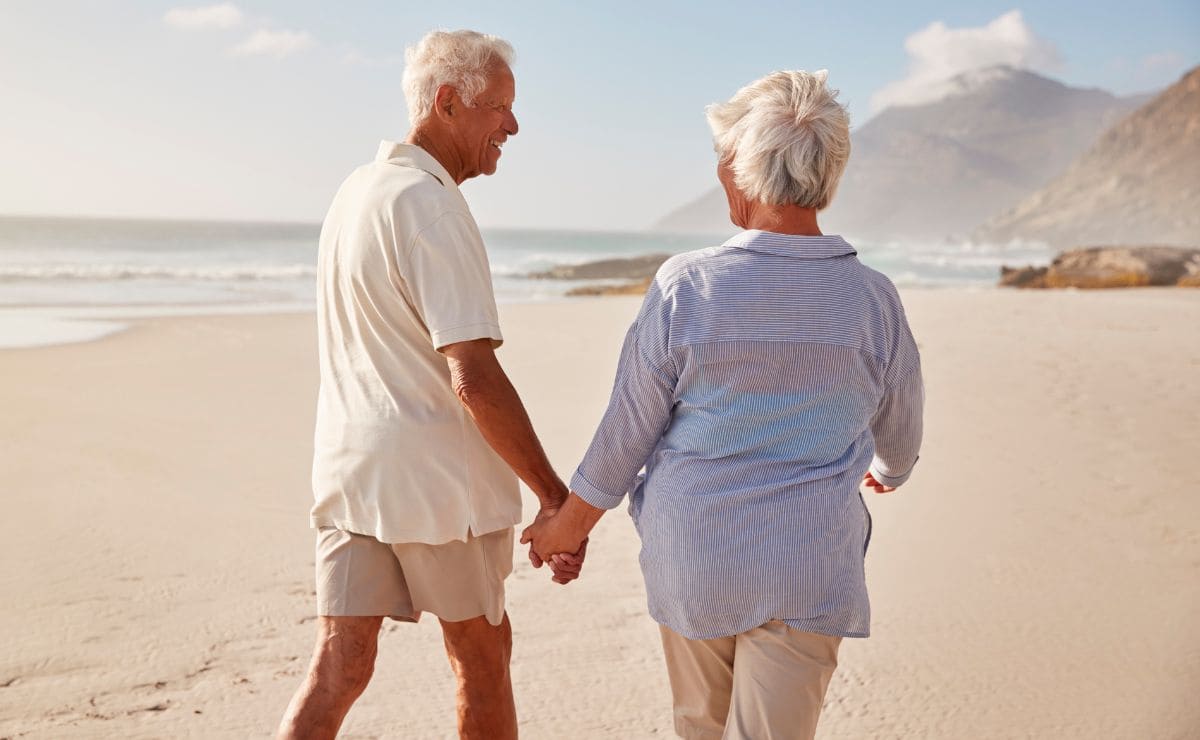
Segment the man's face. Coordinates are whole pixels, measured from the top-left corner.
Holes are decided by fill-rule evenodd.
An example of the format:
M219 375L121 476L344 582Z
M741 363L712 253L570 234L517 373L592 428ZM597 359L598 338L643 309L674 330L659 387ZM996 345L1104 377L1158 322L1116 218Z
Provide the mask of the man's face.
M463 167L463 179L495 173L501 153L501 147L508 137L517 134L518 125L512 110L515 94L515 83L513 75L507 64L498 61L491 69L486 87L475 98L473 105L464 105L454 124L456 141Z

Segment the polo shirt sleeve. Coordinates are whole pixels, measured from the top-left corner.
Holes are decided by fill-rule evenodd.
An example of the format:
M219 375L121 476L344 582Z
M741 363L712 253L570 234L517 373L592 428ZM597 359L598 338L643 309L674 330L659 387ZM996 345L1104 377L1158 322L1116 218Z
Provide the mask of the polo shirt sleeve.
M406 280L417 311L429 332L434 349L439 350L453 343L486 338L492 340L493 347L499 347L503 340L500 330L488 259L476 226L469 216L456 212L447 212L421 230L414 238L408 254Z

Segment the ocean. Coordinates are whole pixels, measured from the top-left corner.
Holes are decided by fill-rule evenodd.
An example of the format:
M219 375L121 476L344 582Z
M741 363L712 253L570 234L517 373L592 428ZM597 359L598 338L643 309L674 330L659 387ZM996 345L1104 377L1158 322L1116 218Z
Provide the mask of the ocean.
M315 263L319 224L243 223L19 217L0 217L0 347L33 346L91 339L122 329L122 319L152 315L266 312L309 310L314 306ZM577 282L527 279L526 274L558 265L659 253L672 254L721 243L724 236L502 229L484 229L498 301L502 303L575 300L564 295ZM969 244L867 244L853 241L865 263L889 275L899 287L989 287L995 284L1001 264L1046 264L1052 255L1043 247L993 248Z

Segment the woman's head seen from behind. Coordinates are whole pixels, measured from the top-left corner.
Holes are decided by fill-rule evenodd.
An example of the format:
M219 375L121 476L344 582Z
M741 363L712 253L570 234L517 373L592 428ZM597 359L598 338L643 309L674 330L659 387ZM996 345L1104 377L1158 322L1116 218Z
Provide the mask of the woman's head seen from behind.
M820 211L832 201L850 153L849 117L844 107L836 101L837 91L826 86L827 71L816 72L786 71L774 72L742 88L728 102L710 105L706 110L719 160L718 173L730 201L731 211L737 224L737 199L772 206L796 206Z

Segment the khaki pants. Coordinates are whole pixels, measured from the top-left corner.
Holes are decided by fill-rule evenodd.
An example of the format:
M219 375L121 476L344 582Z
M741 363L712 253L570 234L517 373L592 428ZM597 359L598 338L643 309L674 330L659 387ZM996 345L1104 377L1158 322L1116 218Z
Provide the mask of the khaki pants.
M778 620L730 637L707 640L690 640L660 625L673 699L675 731L686 740L763 740L813 738L827 687L837 664L837 654L841 638L794 630Z

